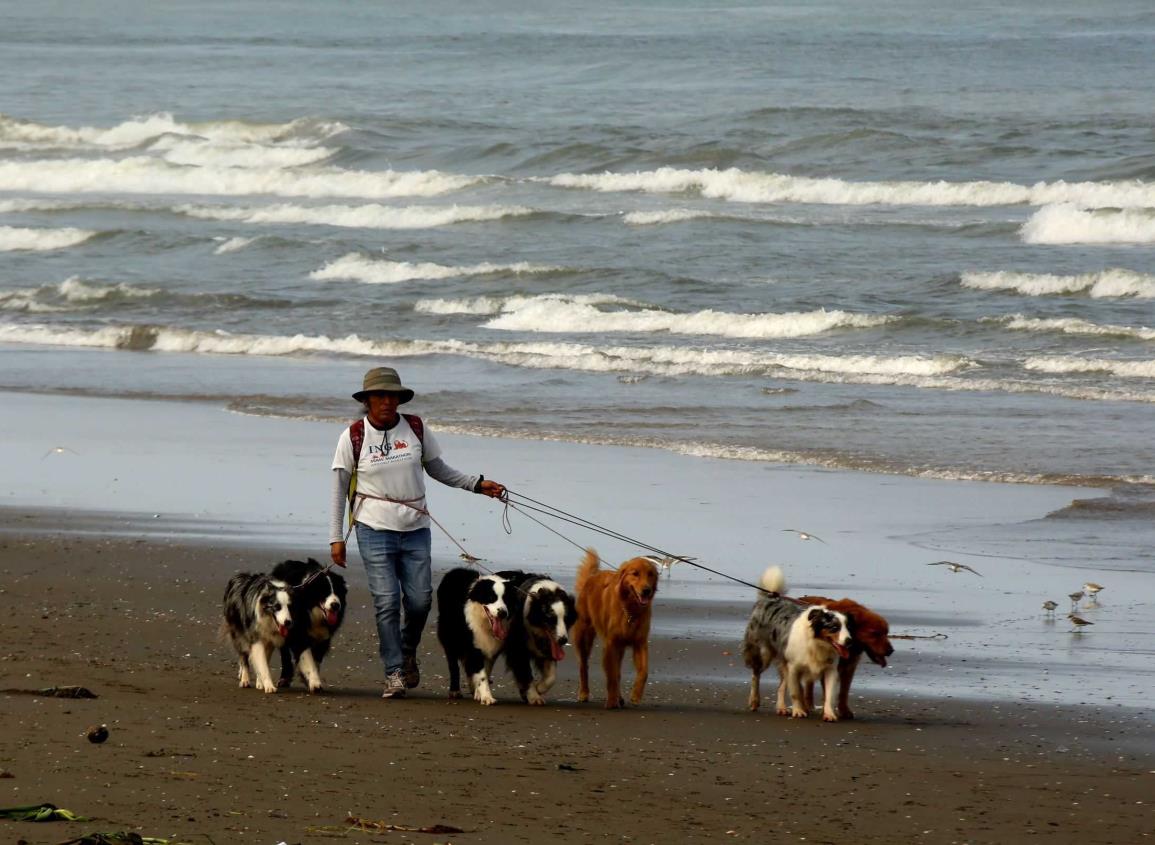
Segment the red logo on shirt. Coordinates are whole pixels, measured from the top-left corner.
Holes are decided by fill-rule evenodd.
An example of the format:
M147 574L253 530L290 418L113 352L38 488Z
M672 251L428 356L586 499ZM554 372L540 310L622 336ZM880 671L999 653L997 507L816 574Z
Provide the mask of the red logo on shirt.
M408 442L398 439L395 440L393 445L395 449L404 449L408 448Z

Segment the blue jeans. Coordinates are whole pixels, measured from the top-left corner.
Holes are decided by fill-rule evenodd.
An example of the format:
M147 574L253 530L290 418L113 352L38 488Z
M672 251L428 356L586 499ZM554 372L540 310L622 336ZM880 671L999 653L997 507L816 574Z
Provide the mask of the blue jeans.
M405 656L415 654L432 605L431 534L428 527L412 531L375 530L357 522L356 529L359 552L365 567L369 589L373 599L381 658L387 675L402 669ZM402 606L405 614L404 627L401 623Z

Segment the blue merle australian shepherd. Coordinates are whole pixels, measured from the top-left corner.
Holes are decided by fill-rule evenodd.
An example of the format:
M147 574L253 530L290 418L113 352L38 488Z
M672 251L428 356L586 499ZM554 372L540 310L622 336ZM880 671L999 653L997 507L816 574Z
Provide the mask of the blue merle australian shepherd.
M294 624L290 608L289 585L264 574L239 573L229 580L223 598L223 631L229 638L238 656L238 672L239 686L243 688L252 687L254 674L256 687L265 693L275 693L277 688L270 677L269 657L273 650L283 646Z
M812 704L810 691L816 680L822 680L825 693L823 716L824 721L838 721L835 705L839 698L838 657L848 657L851 637L845 615L821 605L810 606L787 597L785 582L780 568L770 566L762 576L762 591L751 613L743 643L743 657L752 674L749 710L757 710L760 704L760 674L772 665L777 667L780 678L777 697L777 714L806 719ZM786 704L787 691L791 699L790 709Z
M278 687L289 687L296 668L311 693L319 692L323 687L320 675L321 664L328 652L333 638L341 626L346 608L347 588L343 577L309 557L307 561L287 560L277 565L271 573L273 578L284 582L290 586L290 607L293 623L285 642L281 649L281 672Z

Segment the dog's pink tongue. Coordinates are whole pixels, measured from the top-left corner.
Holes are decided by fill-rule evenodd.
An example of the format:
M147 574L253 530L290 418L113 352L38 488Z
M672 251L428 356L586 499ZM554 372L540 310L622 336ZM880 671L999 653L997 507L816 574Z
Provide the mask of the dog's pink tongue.
M564 648L552 637L550 637L550 641L552 658L556 661L564 660L565 654Z
M278 629L279 633L282 638L287 636L289 630L287 626L281 624Z
M495 616L491 616L490 618L492 634L499 640L504 640L507 633L506 627L501 619Z
M326 621L329 626L335 626L338 621L338 616L337 612L333 610L326 611Z

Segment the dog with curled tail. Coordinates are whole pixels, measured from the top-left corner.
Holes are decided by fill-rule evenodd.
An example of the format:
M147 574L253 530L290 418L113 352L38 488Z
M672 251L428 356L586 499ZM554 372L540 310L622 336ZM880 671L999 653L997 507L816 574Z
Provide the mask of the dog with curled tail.
M594 642L600 638L602 642L602 662L606 683L606 708L613 709L625 706L621 692L621 667L627 648L632 651L635 674L630 700L635 706L641 702L648 675L648 644L652 607L658 584L658 570L653 561L643 557L633 558L621 564L616 571L600 570L598 557L594 549L587 549L575 581L577 616L571 636L577 648L579 661L579 702L589 701L589 660Z

